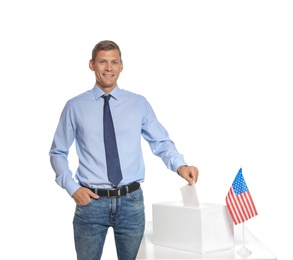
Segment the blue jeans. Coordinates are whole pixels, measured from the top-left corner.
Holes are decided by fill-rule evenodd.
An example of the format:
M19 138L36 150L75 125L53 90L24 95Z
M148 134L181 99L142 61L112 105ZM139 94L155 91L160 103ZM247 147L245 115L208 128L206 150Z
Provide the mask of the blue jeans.
M109 198L101 195L99 199L92 199L89 204L81 206L76 206L73 222L75 246L78 260L97 260L101 259L103 248L107 233L109 227L113 227L117 255L119 260L135 260L137 255L145 227L145 222L144 201L142 189L140 187L139 189L120 197L114 198Z

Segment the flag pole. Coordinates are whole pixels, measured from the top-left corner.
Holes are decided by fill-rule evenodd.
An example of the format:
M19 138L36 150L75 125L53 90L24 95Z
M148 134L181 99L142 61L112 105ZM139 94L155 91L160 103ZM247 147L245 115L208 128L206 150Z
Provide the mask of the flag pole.
M249 250L248 249L245 245L245 234L244 221L242 224L242 246L237 252L239 255L244 256L249 256L252 252Z
M243 243L241 248L236 252L244 257L248 256L253 253L245 247L245 238L244 234L245 234L244 222L252 217L256 216L258 214L251 196L243 176L242 171L242 166L238 172L232 184L226 197L226 202L227 208L232 219L235 225L241 222L243 227L242 233Z

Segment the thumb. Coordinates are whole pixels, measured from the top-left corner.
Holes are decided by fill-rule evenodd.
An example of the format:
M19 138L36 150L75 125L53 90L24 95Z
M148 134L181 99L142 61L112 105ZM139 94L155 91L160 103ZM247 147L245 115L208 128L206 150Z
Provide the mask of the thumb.
M90 190L89 189L89 193L87 194L91 195L89 196L95 199L98 199L99 197L99 195L98 195Z
M189 178L188 182L190 186L194 184L195 182L196 181L192 178Z

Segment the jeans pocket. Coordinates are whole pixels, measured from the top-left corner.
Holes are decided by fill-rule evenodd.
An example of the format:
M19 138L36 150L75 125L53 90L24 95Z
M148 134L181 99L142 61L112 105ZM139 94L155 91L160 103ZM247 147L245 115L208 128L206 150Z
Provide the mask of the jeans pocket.
M128 198L135 201L142 201L144 199L143 196L143 192L141 188L138 189L132 192L127 194Z
M85 204L81 205L77 205L77 207L86 207L90 205L90 203L91 205L93 201L92 197L89 202Z

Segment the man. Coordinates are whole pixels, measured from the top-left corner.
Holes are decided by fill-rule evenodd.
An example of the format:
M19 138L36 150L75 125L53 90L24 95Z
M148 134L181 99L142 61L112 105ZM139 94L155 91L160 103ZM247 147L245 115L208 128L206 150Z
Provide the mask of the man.
M145 170L141 146L141 136L148 142L153 153L161 158L167 167L181 176L191 185L197 181L198 175L198 169L193 166L188 166L183 157L176 149L165 128L159 123L151 106L143 96L120 89L116 83L123 68L120 48L115 42L105 40L100 42L94 47L89 65L96 78L95 86L90 90L69 100L63 110L57 127L49 154L52 167L56 174L56 182L76 201L76 209L73 222L76 253L79 260L96 260L101 258L103 248L108 228L113 226L118 260L135 260L143 236L145 225L145 217L143 195L140 183L144 181ZM69 150L75 139L79 165L74 177L68 165L68 156ZM110 138L112 145L117 146L118 152L108 152L106 137L112 130L102 128L109 123L102 121L112 117L116 136ZM116 165L114 181L110 175L110 167ZM111 157L118 153L119 157L115 163L110 162Z

